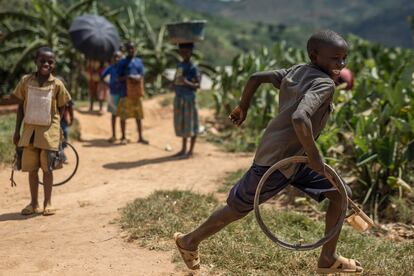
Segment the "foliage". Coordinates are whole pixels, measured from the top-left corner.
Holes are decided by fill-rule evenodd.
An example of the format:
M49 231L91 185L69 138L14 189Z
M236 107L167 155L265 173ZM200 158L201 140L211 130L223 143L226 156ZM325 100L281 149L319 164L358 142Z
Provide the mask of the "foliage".
M14 114L10 114L6 115L2 115L0 121L0 164L3 163L8 164L12 162L15 148L13 144L13 139L12 139L14 132L16 115Z
M346 174L357 176L358 186L354 185L354 195L376 219L381 218L381 213L389 204L392 196L405 197L412 197L413 187L414 176L412 172L414 156L414 108L412 99L414 98L414 76L410 76L414 66L413 60L414 56L412 51L398 48L389 48L369 43L351 35L348 39L351 47L348 67L355 73L356 80L352 91L338 90L335 97L335 111L325 130L318 139L318 144L324 156L329 157L328 161ZM259 52L244 54L235 58L230 69L223 68L219 69L220 74L216 79L217 92L215 94L216 110L217 116L223 118L238 104L244 84L253 72L285 67L306 61L304 51L288 47L283 43L277 43L270 51L265 48ZM268 122L277 112L277 92L269 87L260 87L254 96L244 128L251 131L243 136L252 138L252 130L255 130L254 136L259 136ZM238 129L232 133L237 133L242 135Z
M146 16L145 5L138 5L142 2L137 2L136 4L126 8L127 15L126 20L117 20L117 24L122 38L126 41L133 41L137 47L138 54L143 60L146 70L145 74L147 90L148 94L153 95L161 92L165 92L169 82L166 75L166 69L170 68L175 66L179 59L175 46L168 42L166 38L166 29L164 24L159 28L158 32L153 29Z
M239 275L310 275L314 272L318 256L318 251L310 251L292 252L273 245L260 229L251 214L239 221L229 225L210 239L203 242L200 246L200 252L203 266L212 274ZM124 230L128 231L132 239L138 239L146 246L153 249L175 249L171 239L175 231L186 232L192 230L208 217L214 210L221 207L212 196L199 195L186 191L175 191L156 191L148 197L137 199L129 204L122 210L121 223ZM400 243L382 239L369 235L362 235L346 227L341 234L338 250L345 256L351 256L361 261L364 267L364 272L370 275L409 275L414 268L414 242ZM313 234L316 229L323 229L325 223L318 221L314 221L305 216L292 212L272 210L266 207L262 212L262 217L271 229L277 229L278 233L289 234L302 234L306 238ZM181 258L176 250L174 260L183 266ZM401 267L401 259L406 260L405 265Z
M74 16L85 12L92 7L93 0L82 0L69 6L64 6L57 1L39 0L32 0L28 10L12 10L0 12L0 21L2 25L7 27L7 31L4 36L0 41L1 53L5 55L9 56L8 61L7 77L9 84L8 89L11 89L16 80L16 76L24 74L34 70L34 64L33 62L35 53L38 48L46 45L54 49L58 60L56 71L60 74L69 78L70 86L78 81L74 71L75 67L82 63L82 57L73 47L69 37L68 30L71 22Z

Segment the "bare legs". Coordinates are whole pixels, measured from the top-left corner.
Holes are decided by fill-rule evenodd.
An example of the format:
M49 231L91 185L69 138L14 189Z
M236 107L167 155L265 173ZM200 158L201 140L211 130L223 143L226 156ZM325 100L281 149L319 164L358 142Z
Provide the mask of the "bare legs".
M38 174L38 170L34 171L29 172L29 180L31 199L31 205L35 208L39 206L38 201L38 191L39 181Z
M328 192L324 194L329 200L329 204L325 219L325 234L329 232L336 225L341 214L341 195L336 191L331 191L333 192ZM323 245L320 255L318 263L318 267L330 267L335 261L337 257L336 252L336 248L338 239L341 231L337 231L339 232L329 241Z
M149 142L143 138L142 129L142 123L141 119L136 119L137 128L138 136L138 143L147 144L149 144ZM121 133L122 131L121 143L125 144L127 143L126 134L126 121L125 119L121 119Z
M197 136L192 136L190 139L190 148L188 152L186 152L187 150L187 138L185 137L182 138L182 150L175 154L175 156L181 156L179 157L189 158L193 156L193 152L196 141Z
M136 120L138 136L139 137L138 139L138 143L146 144L150 143L148 141L143 138L142 131L142 124L141 119L139 119L137 118Z
M91 97L90 96L90 100L89 111L92 112L93 111L94 101L95 100Z
M52 205L51 200L52 191L53 183L53 173L50 171L43 173L43 177L44 195L44 208L49 207Z
M89 111L92 112L94 108L94 100L91 96L90 99ZM99 106L99 112L101 113L103 110L103 102L102 100L98 100Z
M197 249L200 243L204 240L215 234L229 224L244 217L246 215L242 215L236 212L227 205L216 211L203 223L193 231L182 236L176 241L181 248L193 251ZM336 224L341 213L340 194L337 192L328 192L324 194L330 201L326 216L326 222L325 233L329 232ZM339 235L339 231L338 234L323 246L317 266L323 268L332 266L338 257L336 254L336 248Z
M111 125L112 135L110 139L108 140L111 144L112 143L116 141L116 115L112 114L111 119Z
M29 181L31 197L31 204L33 208L37 208L39 207L38 198L38 189L39 185L38 170L33 171L29 172ZM44 201L43 206L44 208L49 207L52 205L51 201L53 182L53 173L51 172L43 172L43 176L44 196Z
M229 224L245 216L237 213L227 205L214 212L206 221L193 231L183 236L179 239L177 241L180 247L189 250L196 250L200 242L208 238L222 229Z

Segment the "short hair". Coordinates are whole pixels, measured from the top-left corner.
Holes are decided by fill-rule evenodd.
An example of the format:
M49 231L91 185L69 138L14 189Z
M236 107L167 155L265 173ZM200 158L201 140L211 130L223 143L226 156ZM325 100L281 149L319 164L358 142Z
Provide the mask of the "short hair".
M307 51L309 56L312 51L313 51L317 50L324 46L329 45L338 45L343 44L347 46L345 39L335 32L331 30L321 30L311 35L307 42Z
M193 49L194 47L194 43L181 43L177 46L179 46L179 49Z
M132 41L127 41L124 46L126 47L124 48L134 47L135 49L135 43Z
M35 58L36 60L41 53L49 52L53 54L55 54L52 48L51 48L47 46L43 46L39 48L38 49L36 52L36 56Z

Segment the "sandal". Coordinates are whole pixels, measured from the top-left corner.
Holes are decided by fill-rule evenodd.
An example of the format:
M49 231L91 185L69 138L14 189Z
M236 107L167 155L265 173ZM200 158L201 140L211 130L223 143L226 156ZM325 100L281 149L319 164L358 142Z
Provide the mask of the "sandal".
M183 234L179 232L178 232L174 234L174 237L175 243L180 254L186 265L189 269L195 270L200 268L200 262L198 250L192 251L184 249L180 247L177 241Z
M48 206L46 207L45 207L43 211L43 215L46 216L54 215L56 213L56 209L52 208L54 207Z
M354 273L359 274L363 272L363 269L358 261L340 256L339 256L331 267L327 268L317 268L316 273L321 274L346 273Z
M39 207L39 206L34 207L30 204L28 205L21 210L21 214L23 215L27 215L38 214L42 213Z

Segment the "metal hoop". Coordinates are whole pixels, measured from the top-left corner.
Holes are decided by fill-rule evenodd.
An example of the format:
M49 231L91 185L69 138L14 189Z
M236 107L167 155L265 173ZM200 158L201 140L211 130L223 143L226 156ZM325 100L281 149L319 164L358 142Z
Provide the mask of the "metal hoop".
M77 152L73 146L70 143L66 142L66 145L73 150L73 151L75 155L75 167L73 171L69 177L62 181L57 183L54 183L53 186L59 186L64 184L71 180L76 173L78 168L79 162L79 156ZM43 185L43 181L42 183L39 179L39 184Z
M338 175L329 165L325 164L326 177L332 184L332 185L338 189L341 195L341 214L335 227L330 230L324 237L315 243L300 244L292 244L282 241L273 234L264 223L261 216L259 206L259 200L261 191L264 184L270 175L282 167L292 163L308 163L308 158L305 156L294 156L281 160L268 169L261 179L257 187L254 200L254 209L257 222L264 233L274 242L282 247L292 250L300 251L316 249L324 244L334 237L340 230L343 222L345 218L348 206L348 196L344 185L341 179Z

